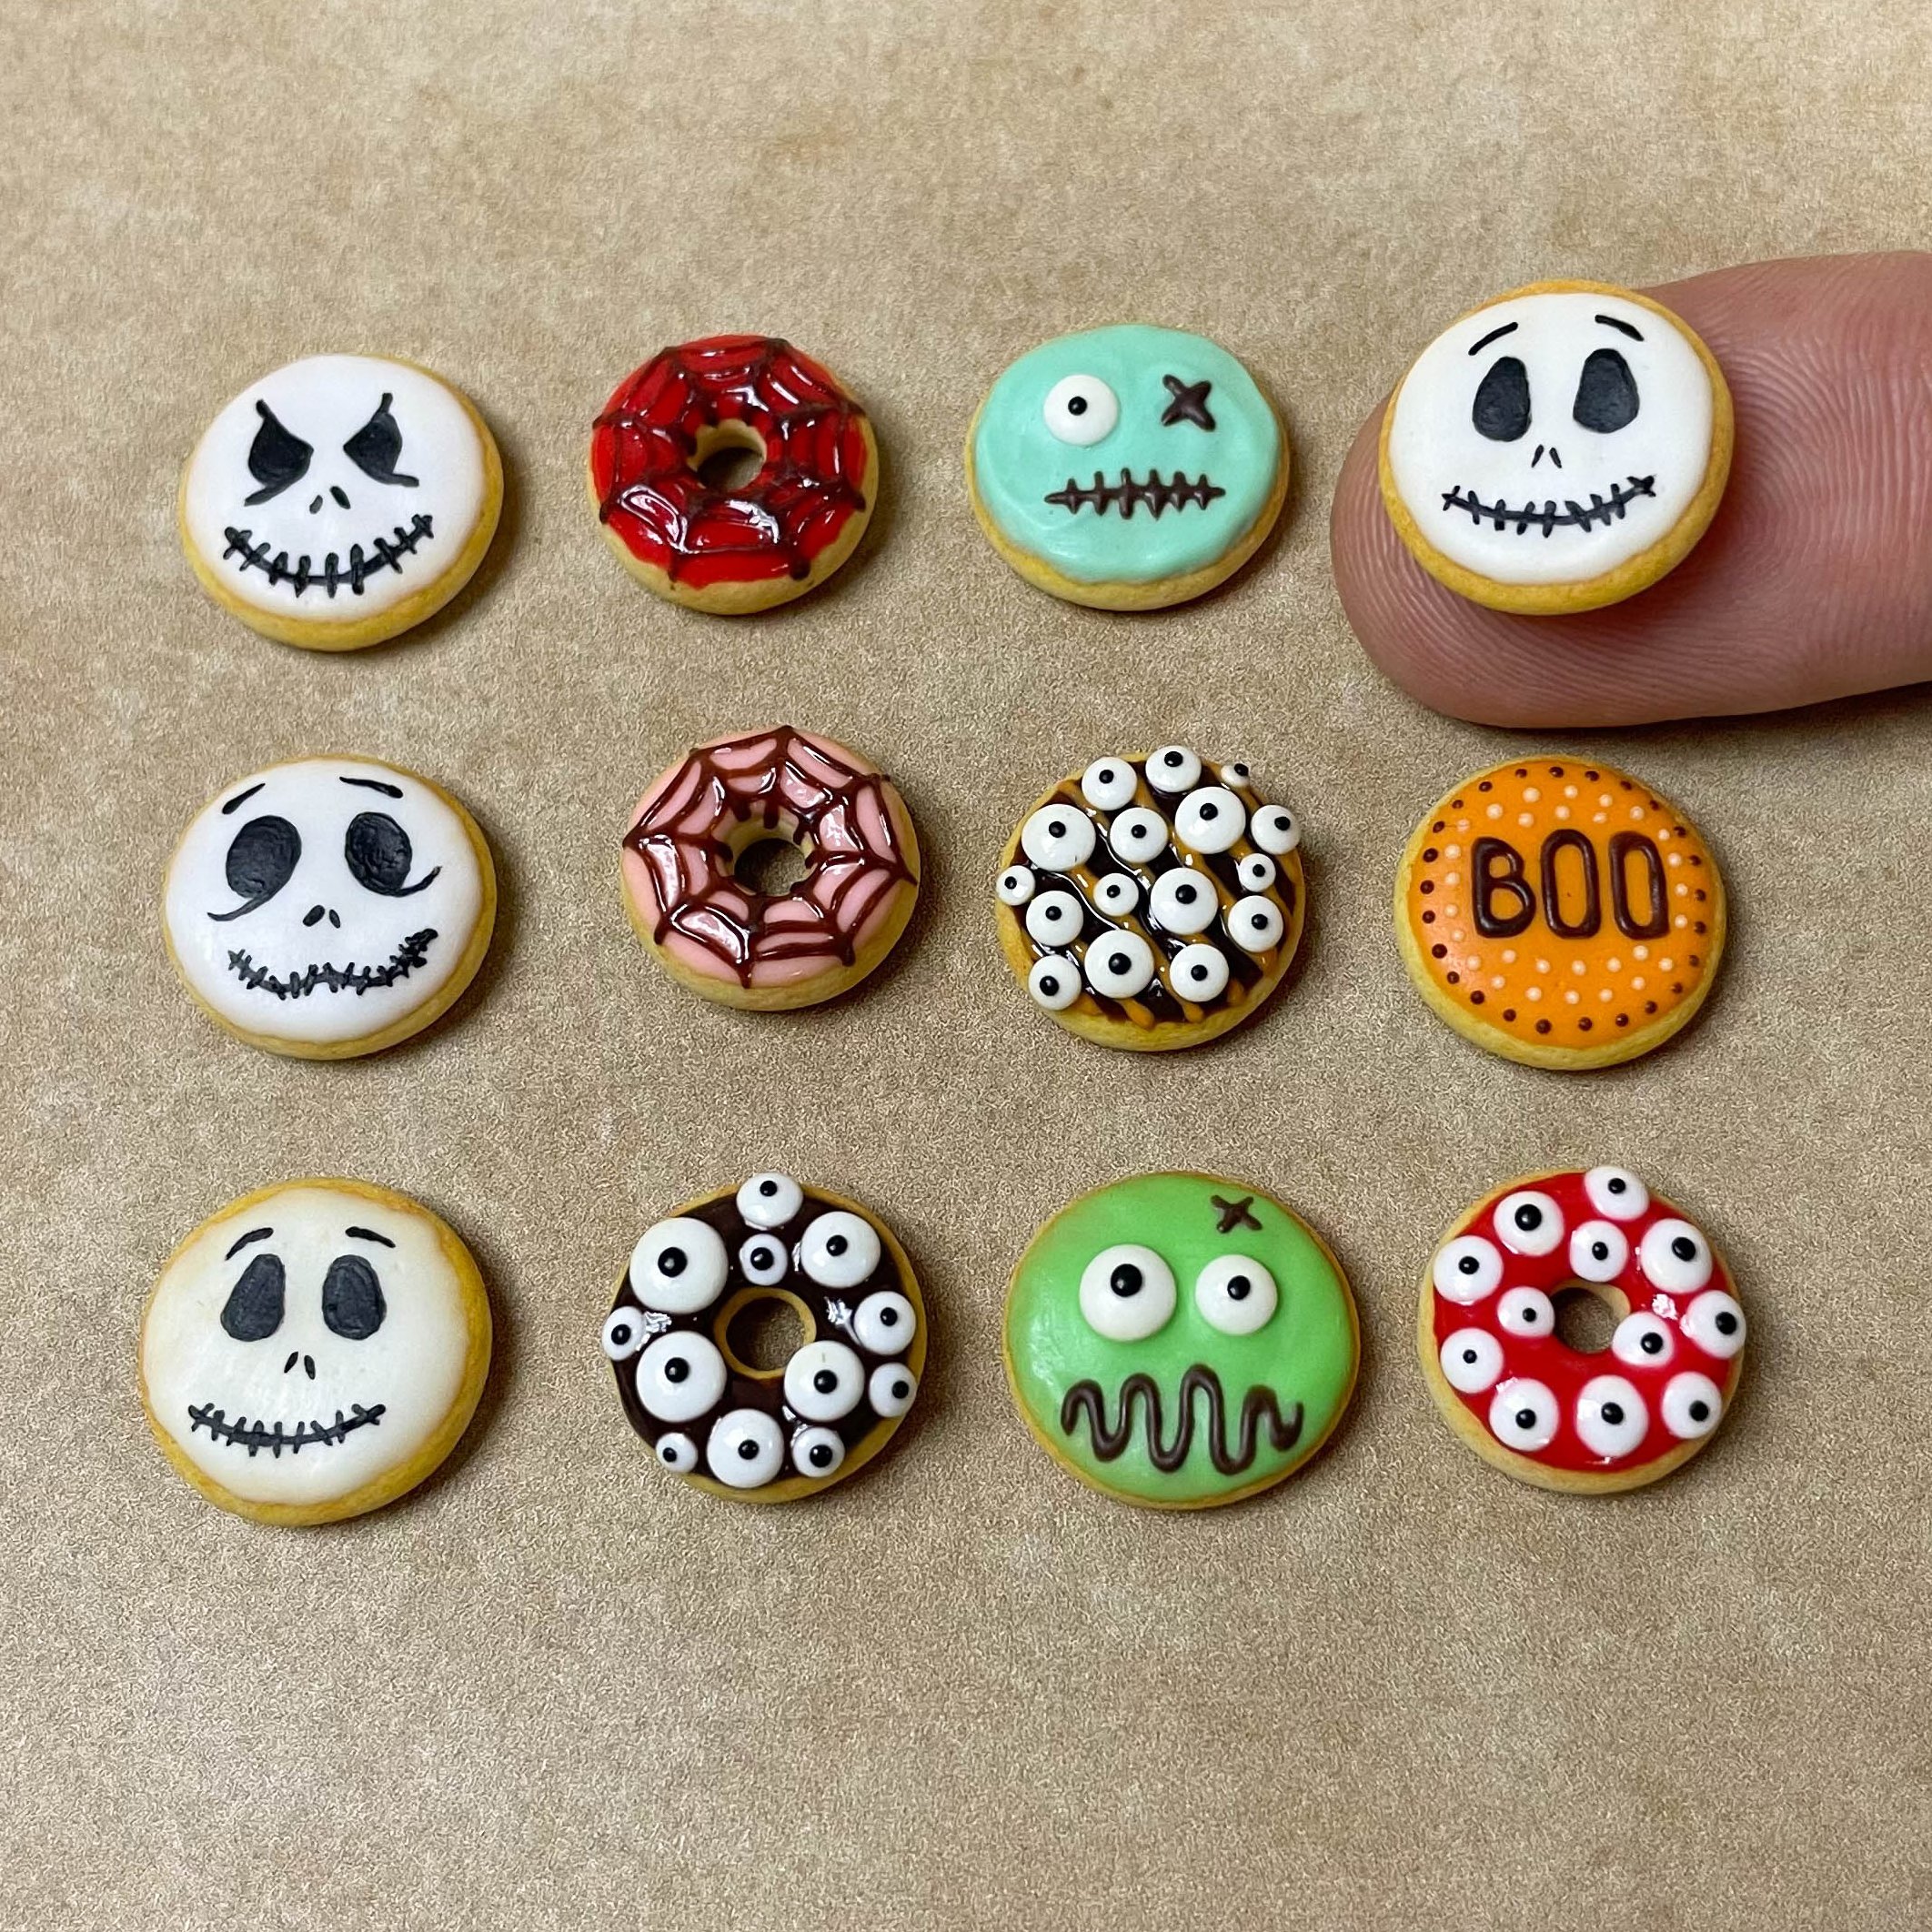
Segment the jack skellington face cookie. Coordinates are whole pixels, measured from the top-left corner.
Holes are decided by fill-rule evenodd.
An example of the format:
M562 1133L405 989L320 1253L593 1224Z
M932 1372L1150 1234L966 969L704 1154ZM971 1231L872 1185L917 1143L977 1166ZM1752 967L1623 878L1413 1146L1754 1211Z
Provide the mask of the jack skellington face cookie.
M235 1513L277 1524L316 1524L359 1514L394 1500L427 1477L452 1450L472 1415L488 1371L491 1344L490 1311L478 1268L460 1239L438 1217L405 1195L363 1182L312 1179L267 1188L236 1201L193 1232L171 1257L150 1295L141 1323L137 1363L146 1414L171 1464L207 1499Z
M601 1336L627 1415L664 1466L713 1494L758 1502L787 1502L817 1493L864 1465L888 1443L916 1396L928 1339L922 1301L911 1264L891 1233L858 1205L776 1173L760 1173L741 1184L693 1201L649 1229L637 1243ZM733 1345L732 1324L759 1303L789 1306L806 1339L781 1366L760 1368L743 1361Z
M259 632L285 642L324 650L355 649L391 639L428 618L457 594L478 566L497 527L502 498L502 464L493 437L468 399L430 372L391 358L329 355L293 362L250 385L218 414L190 457L180 487L178 516L185 548L198 579L216 601Z
M1726 380L1706 346L1679 317L1649 298L1604 284L1551 281L1509 293L1462 317L1425 349L1406 374L1384 413L1380 456L1381 493L1394 526L1419 563L1454 591L1492 608L1529 616L1600 609L1645 589L1680 562L1707 528L1727 481L1733 442L1733 409Z
M166 950L191 993L219 1024L256 1047L303 1058L346 1058L390 1047L428 1025L462 994L482 961L493 929L497 888L488 846L468 811L438 786L403 769L360 758L309 758L267 768L225 788L188 826L168 866L163 898Z

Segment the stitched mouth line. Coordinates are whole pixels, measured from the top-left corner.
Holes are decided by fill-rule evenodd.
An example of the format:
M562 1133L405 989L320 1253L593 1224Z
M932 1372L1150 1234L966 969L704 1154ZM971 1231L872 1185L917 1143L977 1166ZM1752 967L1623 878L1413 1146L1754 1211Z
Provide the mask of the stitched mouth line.
M320 986L332 992L347 991L361 994L395 984L427 961L428 946L438 935L436 929L425 929L408 937L387 963L378 967L336 966L328 962L310 965L300 972L283 979L254 962L247 951L232 951L227 957L230 969L248 990L268 990L279 1000L305 997Z
M1118 483L1107 483L1102 473L1096 470L1092 487L1080 485L1071 475L1062 489L1048 494L1044 500L1076 514L1082 508L1092 508L1099 516L1117 508L1123 520L1131 520L1137 507L1146 507L1156 520L1167 508L1204 508L1227 492L1211 482L1204 472L1192 483L1179 470L1164 480L1157 470L1151 470L1145 481L1137 481L1124 467Z
M1626 484L1615 486L1608 499L1593 491L1588 506L1566 498L1560 511L1556 500L1548 498L1541 505L1527 501L1520 509L1512 509L1504 502L1485 505L1474 493L1454 488L1443 493L1444 510L1467 510L1475 525L1490 522L1498 532L1513 523L1518 535L1536 527L1546 538L1556 528L1574 527L1588 530L1599 518L1606 528L1613 520L1625 518L1628 504L1640 498L1655 498L1655 477L1629 477Z
M1123 1454L1132 1436L1136 1404L1144 1410L1145 1444L1150 1460L1162 1474L1173 1474L1186 1460L1194 1441L1196 1393L1207 1395L1206 1442L1214 1469L1224 1477L1243 1474L1254 1463L1263 1425L1271 1446L1279 1453L1293 1447L1301 1436L1303 1405L1293 1402L1284 1417L1272 1388L1253 1385L1243 1399L1234 1445L1228 1446L1226 1404L1222 1382L1213 1368L1198 1363L1186 1369L1178 1386L1174 1434L1162 1443L1163 1404L1160 1385L1146 1373L1132 1374L1121 1384L1115 1420L1108 1423L1105 1396L1098 1383L1088 1377L1072 1385L1062 1399L1060 1420L1062 1432L1072 1437L1082 1415L1086 1418L1095 1458L1109 1463Z
M347 1415L338 1407L333 1423L318 1420L296 1424L291 1431L278 1421L271 1426L258 1418L254 1424L238 1414L231 1423L223 1410L211 1404L188 1407L191 1435L205 1426L214 1440L246 1447L251 1459L266 1448L277 1459L285 1448L296 1456L303 1446L313 1444L340 1444L354 1430L378 1425L387 1404L352 1404Z
M402 557L413 554L420 543L433 537L432 518L418 512L407 530L399 524L393 527L393 538L371 538L372 557L358 544L351 545L346 569L336 551L328 551L319 569L312 569L310 556L304 552L291 569L286 548L270 557L268 542L255 543L252 530L230 526L224 529L226 543L222 560L239 555L238 570L245 575L251 568L264 571L272 586L288 581L299 599L309 588L322 588L331 600L344 585L356 596L363 595L367 580L386 568L402 573Z

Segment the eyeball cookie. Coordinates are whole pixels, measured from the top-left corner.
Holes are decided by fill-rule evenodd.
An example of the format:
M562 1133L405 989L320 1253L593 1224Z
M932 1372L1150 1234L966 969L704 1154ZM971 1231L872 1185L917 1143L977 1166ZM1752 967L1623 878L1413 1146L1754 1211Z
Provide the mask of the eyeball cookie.
M601 1337L628 1419L664 1466L712 1495L777 1504L815 1494L861 1468L889 1443L916 1397L928 1343L922 1300L911 1262L889 1229L854 1202L769 1172L688 1203L644 1232L632 1254ZM737 1353L731 1330L740 1316L773 1302L789 1307L803 1332L801 1343L780 1366L757 1368Z
M1627 1169L1608 1166L1535 1175L1493 1192L1450 1228L1433 1256L1423 1288L1417 1341L1431 1395L1456 1434L1487 1462L1524 1482L1556 1490L1597 1494L1639 1487L1669 1474L1704 1447L1727 1411L1741 1371L1746 1322L1727 1268L1701 1231ZM1559 1335L1557 1297L1569 1289L1585 1289L1606 1303L1617 1321L1607 1348L1593 1353L1575 1348Z
M272 766L226 786L188 825L166 869L163 931L169 956L196 1002L228 1032L262 1050L312 1060L352 1057L388 1048L426 1028L458 999L478 970L493 932L497 885L488 845L468 810L438 785L402 768L362 758L316 757Z
M1706 998L1725 946L1726 905L1715 859L1697 829L1675 806L1639 780L1607 766L1564 759L1514 760L1473 776L1431 809L1409 840L1397 870L1394 902L1397 938L1410 976L1432 1009L1464 1037L1504 1058L1556 1070L1585 1071L1633 1059L1663 1043L1689 1021Z
M1160 1173L1116 1182L1074 1200L1039 1232L1016 1267L1006 1302L1002 1351L1010 1387L1024 1424L1054 1460L1090 1485L1123 1502L1162 1508L1199 1508L1231 1503L1282 1482L1317 1452L1340 1420L1355 1384L1360 1340L1353 1295L1339 1263L1320 1238L1286 1206L1241 1183L1194 1173Z
M829 738L779 727L701 745L661 775L639 802L621 847L621 880L627 911L644 945L678 981L708 999L744 1009L777 1011L818 1003L853 987L884 960L905 930L918 895L919 849L911 820L895 785L868 761ZM793 844L806 858L806 872L790 891L772 894L740 879L736 868L748 850L775 841Z
M418 1484L447 1458L470 1421L487 1376L491 1349L491 1313L478 1269L464 1243L438 1216L405 1195L368 1183L332 1179L289 1182L243 1196L198 1226L172 1254L147 1301L139 1327L138 1372L145 1413L171 1465L200 1493L221 1508L269 1524L311 1524L358 1515L392 1501Z
M619 384L592 427L588 488L606 535L625 568L658 595L693 609L729 615L757 611L799 598L830 576L855 549L876 504L880 457L867 413L828 370L776 337L721 335L662 350ZM713 466L735 451L756 458L755 471L742 482L719 479Z
M326 354L293 362L248 386L216 416L187 461L179 489L178 521L187 559L210 597L252 629L279 641L315 649L355 649L398 636L444 607L474 575L497 529L504 491L501 458L488 428L466 396L431 372L393 358Z
M1211 340L1181 331L1134 325L1110 327L1059 337L1029 352L1001 373L975 416L965 447L967 482L976 518L997 551L1026 580L1067 600L1103 609L1147 610L1196 598L1234 573L1266 538L1284 502L1289 473L1288 442L1274 409L1242 363Z
M1380 487L1388 515L1416 561L1452 590L1486 607L1524 615L1555 615L1607 606L1645 589L1679 564L1706 532L1726 485L1734 444L1733 406L1725 378L1710 350L1682 319L1652 299L1606 284L1554 281L1514 290L1465 315L1423 351L1404 377L1384 413L1380 447Z
M1008 843L995 885L998 932L1009 965L1031 999L1068 1030L1108 1047L1163 1052L1201 1044L1248 1019L1281 981L1300 941L1305 898L1299 822L1286 807L1263 801L1244 762L1210 766L1185 746L1165 746L1145 756L1105 755L1041 794Z

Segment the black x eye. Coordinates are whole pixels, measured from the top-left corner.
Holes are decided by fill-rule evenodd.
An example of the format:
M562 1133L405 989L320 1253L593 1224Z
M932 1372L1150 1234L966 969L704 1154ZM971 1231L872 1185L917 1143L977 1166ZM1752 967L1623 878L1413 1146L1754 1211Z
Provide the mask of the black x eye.
M413 860L413 849L408 834L396 820L383 812L358 813L350 822L345 839L345 860L353 876L366 890L382 896L400 898L412 895L427 888L440 872L439 865L415 884L406 883Z
M1592 352L1584 364L1573 409L1574 419L1586 429L1608 434L1627 426L1639 412L1639 397L1634 377L1623 355L1615 349L1600 348Z
M344 453L365 473L378 482L399 487L417 487L418 480L416 477L400 473L395 468L402 446L401 431L389 408L392 397L387 391L370 418L342 446Z
M367 1339L379 1328L386 1315L386 1304L379 1281L370 1263L359 1255L342 1255L332 1263L324 1280L321 1301L323 1318L331 1331L348 1340Z
M1493 441L1514 441L1527 432L1531 418L1531 398L1526 367L1519 358L1506 356L1498 359L1484 376L1474 395L1471 420L1479 434Z
M226 883L244 902L228 911L209 913L211 920L226 922L258 909L286 885L300 858L301 841L296 827L283 817L269 815L249 820L236 832L225 859Z
M261 1253L253 1258L228 1294L220 1314L221 1326L232 1338L249 1343L272 1335L282 1322L285 1305L286 1278L283 1262L272 1253Z
M255 406L261 421L247 455L247 468L262 487L244 498L246 504L252 506L268 500L297 480L307 469L313 451L311 445L297 437L281 423L265 402L257 400Z

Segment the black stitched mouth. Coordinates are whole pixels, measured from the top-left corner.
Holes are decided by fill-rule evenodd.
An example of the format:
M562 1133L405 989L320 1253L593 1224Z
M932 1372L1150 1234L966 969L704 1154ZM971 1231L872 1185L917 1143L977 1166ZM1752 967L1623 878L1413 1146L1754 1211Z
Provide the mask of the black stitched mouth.
M1225 1397L1220 1378L1212 1367L1197 1363L1183 1372L1178 1392L1175 1433L1172 1441L1162 1444L1162 1401L1160 1387L1150 1375L1137 1372L1122 1384L1115 1422L1108 1425L1104 1395L1096 1381L1084 1378L1067 1390L1061 1407L1062 1431L1072 1437L1082 1414L1086 1416L1095 1457L1108 1463L1122 1454L1132 1437L1136 1403L1144 1404L1146 1443L1150 1460L1162 1474L1172 1474L1184 1464L1193 1442L1196 1393L1204 1393L1208 1399L1206 1438L1213 1466L1222 1475L1235 1475L1249 1468L1256 1456L1261 1424L1265 1422L1269 1442L1277 1453L1291 1448L1300 1438L1303 1407L1295 1402L1283 1417L1273 1390L1262 1384L1251 1387L1243 1400L1233 1450L1227 1445Z
M378 967L336 966L327 962L313 964L286 980L254 963L247 951L230 951L228 965L247 989L270 991L278 1000L305 997L320 986L330 991L350 991L358 994L393 985L427 962L428 947L438 935L436 929L426 929L408 937L387 963Z
M338 1407L333 1423L317 1420L297 1424L291 1432L278 1421L271 1426L258 1419L253 1423L239 1415L230 1423L223 1410L211 1404L188 1407L191 1436L199 1427L206 1427L214 1440L246 1447L251 1459L265 1448L277 1459L286 1447L293 1456L307 1444L338 1444L357 1428L378 1425L387 1407L381 1403L369 1407L355 1403L347 1415Z
M1076 513L1082 508L1091 508L1101 515L1116 508L1124 520L1131 520L1136 508L1145 506L1157 520L1164 509L1205 507L1227 492L1210 482L1204 471L1197 481L1191 482L1178 469L1170 479L1162 479L1158 470L1151 470L1146 481L1136 481L1124 467L1118 485L1106 482L1102 472L1095 471L1092 487L1081 486L1071 476L1062 489L1048 494L1044 500Z
M408 529L396 524L393 539L377 537L371 538L372 558L359 543L350 547L347 567L342 567L336 550L327 553L319 569L312 569L310 557L305 552L291 569L286 548L270 557L267 543L255 544L252 530L228 526L224 532L226 542L222 559L237 555L242 558L237 568L244 574L252 568L263 570L272 586L286 581L291 584L299 599L310 587L323 588L331 600L345 584L355 596L363 595L366 581L385 568L402 573L401 557L413 554L420 543L434 536L431 517L418 513Z
M1539 506L1529 501L1517 510L1502 502L1485 506L1474 493L1453 488L1442 494L1444 510L1467 510L1477 526L1488 520L1499 532L1514 522L1516 535L1536 527L1546 538L1557 528L1575 527L1588 530L1599 518L1605 526L1625 516L1628 504L1638 498L1655 497L1655 477L1630 477L1625 485L1615 486L1608 499L1593 491L1588 506L1566 498L1561 511L1553 498Z

